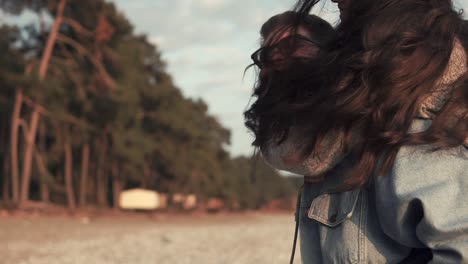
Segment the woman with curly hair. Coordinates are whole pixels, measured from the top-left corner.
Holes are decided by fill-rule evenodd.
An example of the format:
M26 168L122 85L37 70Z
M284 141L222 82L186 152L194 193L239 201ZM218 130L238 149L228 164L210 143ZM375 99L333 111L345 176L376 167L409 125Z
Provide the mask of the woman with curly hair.
M341 22L336 29L338 37L311 60L291 60L281 71L282 88L263 90L260 80L254 93L256 100L245 114L247 127L255 134L254 146L259 147L266 161L274 167L304 175L305 182L299 207L299 223L302 260L308 263L468 263L468 196L464 195L468 187L468 82L466 44L467 24L455 9L451 0L334 0L340 9ZM299 0L295 9L300 15L296 27L320 0Z

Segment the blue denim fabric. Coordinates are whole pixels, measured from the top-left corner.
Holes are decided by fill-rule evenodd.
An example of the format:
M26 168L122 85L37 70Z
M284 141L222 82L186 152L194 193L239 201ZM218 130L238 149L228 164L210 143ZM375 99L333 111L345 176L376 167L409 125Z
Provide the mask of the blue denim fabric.
M343 181L344 172L352 161L346 160L328 173L325 183L315 184L305 184L300 209L300 233L301 253L303 264L316 263L443 263L468 263L468 187L468 150L464 147L434 152L428 152L425 146L401 148L390 174L378 177L369 186L344 192L333 192L334 187ZM431 121L417 120L413 124L412 131L416 132L425 129Z

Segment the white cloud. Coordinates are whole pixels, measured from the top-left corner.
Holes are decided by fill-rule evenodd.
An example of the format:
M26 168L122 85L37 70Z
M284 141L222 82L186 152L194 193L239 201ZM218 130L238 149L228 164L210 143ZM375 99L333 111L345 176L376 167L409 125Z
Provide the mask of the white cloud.
M201 0L200 2L202 7L207 9L216 10L221 8L228 4L231 1L223 0Z

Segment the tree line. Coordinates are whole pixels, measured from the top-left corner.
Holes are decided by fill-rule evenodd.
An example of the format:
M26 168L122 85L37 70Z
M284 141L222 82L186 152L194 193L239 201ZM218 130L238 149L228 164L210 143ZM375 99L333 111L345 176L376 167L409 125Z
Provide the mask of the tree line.
M135 34L132 25L114 5L103 0L0 0L0 9L13 17L28 9L37 15L37 22L25 25L1 25L0 32L0 158L3 168L0 172L2 203L20 207L25 201L34 200L64 205L71 209L92 205L102 207L116 206L120 190L136 187L146 188L168 193L194 193L203 200L212 197L221 198L229 204L237 203L243 208L257 208L274 199L290 196L294 190L293 185L263 163L254 161L259 157L231 157L225 149L230 142L230 131L221 125L208 111L208 106L201 100L184 97L167 72L158 47L142 35Z

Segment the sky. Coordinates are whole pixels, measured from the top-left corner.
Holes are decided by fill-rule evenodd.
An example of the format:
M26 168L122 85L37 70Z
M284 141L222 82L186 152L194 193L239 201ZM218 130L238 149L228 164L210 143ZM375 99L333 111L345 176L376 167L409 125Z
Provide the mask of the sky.
M262 24L271 16L291 9L296 0L258 0L252 1L242 0L107 0L116 4L118 9L123 12L134 26L137 33L146 34L151 41L158 47L176 84L186 97L201 98L209 105L209 113L216 117L222 125L231 130L231 143L229 150L233 156L252 154L251 142L253 138L244 125L243 114L247 107L252 93L254 81L254 70L249 70L244 77L244 69L251 63L249 55L259 47L259 31ZM338 22L338 12L333 2L317 11L317 14L333 24ZM468 11L468 0L456 0L455 5ZM26 14L22 20L27 21L34 16ZM0 13L0 24L3 20Z

